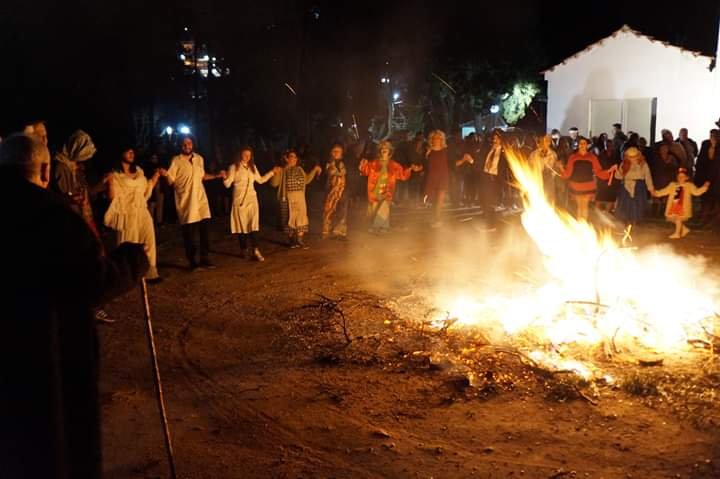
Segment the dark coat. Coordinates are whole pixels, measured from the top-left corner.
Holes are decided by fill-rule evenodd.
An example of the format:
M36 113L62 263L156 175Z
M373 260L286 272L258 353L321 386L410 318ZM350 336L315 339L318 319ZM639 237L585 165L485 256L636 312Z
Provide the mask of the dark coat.
M0 248L6 254L2 270L3 275L0 353L0 474L2 478L96 478L101 476L101 443L97 384L98 370L98 348L92 307L132 288L147 269L147 260L141 245L125 244L104 258L97 240L81 217L70 210L51 192L40 188L19 177L0 171L0 202L6 206Z

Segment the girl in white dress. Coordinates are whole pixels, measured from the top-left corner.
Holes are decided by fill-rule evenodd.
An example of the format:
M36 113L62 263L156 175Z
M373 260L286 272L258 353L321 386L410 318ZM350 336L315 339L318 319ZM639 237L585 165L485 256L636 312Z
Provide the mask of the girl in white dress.
M275 168L264 175L260 175L253 161L253 150L249 147L243 147L236 156L235 161L230 167L223 182L226 188L233 187L233 200L231 214L231 234L239 234L239 240L243 253L247 250L249 258L254 258L258 261L265 261L258 247L257 233L259 229L259 206L254 184L257 183L262 184L266 182L276 174L279 168Z
M150 266L145 278L150 282L159 282L160 278L157 270L157 258L154 227L152 218L147 205L147 201L161 174L157 170L150 180L146 178L141 168L135 164L135 152L131 147L122 152L121 166L107 176L108 191L111 203L104 217L104 224L117 231L117 240L118 244L125 242L138 243L143 244Z

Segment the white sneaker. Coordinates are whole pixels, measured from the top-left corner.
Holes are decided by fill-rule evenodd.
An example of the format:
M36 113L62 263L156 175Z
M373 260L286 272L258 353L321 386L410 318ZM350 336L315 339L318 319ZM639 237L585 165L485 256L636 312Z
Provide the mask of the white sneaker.
M259 262L263 262L265 259L260 252L258 248L255 248L254 251L254 255L255 259Z

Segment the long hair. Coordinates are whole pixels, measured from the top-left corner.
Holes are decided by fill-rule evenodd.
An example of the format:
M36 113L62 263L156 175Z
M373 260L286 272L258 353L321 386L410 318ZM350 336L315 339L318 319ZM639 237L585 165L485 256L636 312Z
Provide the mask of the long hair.
M251 156L249 161L248 166L251 171L255 169L254 156L254 151L252 147L248 146L241 146L237 151L234 157L234 164L236 168L239 168L241 163L243 153L246 151L249 151Z
M127 147L122 149L120 153L120 157L115 163L113 170L119 173L124 173L123 163L123 156L126 152L132 150L135 154L135 149L132 147ZM133 162L129 164L130 173L135 174L137 170L137 156L136 154Z
M282 166L284 167L288 165L288 159L289 155L294 153L297 157L298 155L297 150L293 148L288 148L290 149L285 150L282 155ZM299 156L298 158L298 163L299 161Z
M429 133L428 138L428 144L431 148L432 147L433 139L438 136L441 140L441 149L446 149L447 147L446 137L445 133L441 130L437 129L439 130L434 130Z

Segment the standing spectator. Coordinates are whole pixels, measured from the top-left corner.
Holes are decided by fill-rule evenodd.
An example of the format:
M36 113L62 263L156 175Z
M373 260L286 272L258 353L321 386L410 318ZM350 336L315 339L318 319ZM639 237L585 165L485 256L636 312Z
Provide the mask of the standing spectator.
M612 132L613 136L612 138L613 150L619 152L628 138L622 130L622 126L619 122L612 125Z
M340 239L345 239L347 235L347 224L348 198L346 185L347 171L343 158L344 154L344 149L343 145L339 143L335 143L330 150L330 158L326 165L327 181L327 193L323 210L323 223L322 238L327 239L331 234Z
M102 239L94 218L90 196L90 190L87 178L85 165L95 154L97 150L90 136L82 130L77 130L69 138L64 146L55 156L52 169L53 177L52 188L59 193L65 203L73 211L82 217L101 245ZM104 308L98 307L94 313L96 320L103 322L112 322Z
M538 142L538 148L530 153L529 158L530 163L542 168L543 182L543 186L545 194L550 204L555 204L556 197L555 194L555 180L563 169L563 165L559 160L557 155L551 147L551 135L543 135Z
M29 123L25 126L24 131L27 134L31 134L37 137L41 142L44 146L48 147L48 134L45 121L41 120L36 120Z
M256 183L263 184L281 170L277 167L261 176L254 163L253 150L249 147L242 147L238 153L234 162L230 167L223 182L226 188L233 187L233 198L230 221L232 234L238 234L241 248L241 254L244 256L247 249L247 256L261 262L265 259L260 252L257 236L260 220L259 207L257 195L254 185Z
M477 140L477 136L474 132L467 135L464 140L462 161L456 167L460 182L461 194L461 205L467 207L472 206L475 201L476 195L476 174L474 164L479 157L478 152L480 145Z
M577 127L571 127L568 131L567 141L572 154L577 152L579 147L580 136L579 135L579 131Z
M34 136L15 133L0 144L0 197L4 205L13 205L4 211L3 225L11 234L1 235L0 248L10 253L4 262L3 273L13 280L4 282L0 299L3 305L3 330L0 342L0 466L2 478L98 479L102 476L101 419L98 391L99 359L96 325L90 313L94 307L132 289L147 269L147 261L142 246L126 244L105 256L95 235L84 221L46 189L50 178L50 157L47 148Z
M708 225L718 217L718 212L720 208L720 130L714 128L710 133L710 138L702 143L696 166L695 185L700 186L706 182L710 182L710 188L701 198L701 220L704 225Z
M615 177L623 181L618 196L618 203L616 215L627 224L633 225L640 221L644 218L647 206L648 192L653 195L654 189L651 172L647 162L638 148L630 147L625 152L621 167L615 171Z
M598 138L593 147L593 153L597 156L602 168L607 169L617 164L617 155L614 149L617 142L609 139L607 133L602 133ZM612 211L618 194L618 182L612 181L612 178L608 181L601 180L597 182L596 204L600 210Z
M575 203L576 207L576 216L579 220L587 221L589 214L589 204L594 199L596 191L596 177L607 181L618 166L615 165L604 171L597 157L589 151L589 141L585 138L580 138L578 144L578 151L571 156L565 169L562 175L563 179L569 180L569 192Z
M104 216L104 224L117 232L117 245L127 242L143 245L149 262L149 267L146 277L149 283L156 283L161 281L157 269L157 254L154 225L147 203L160 176L159 169L154 173L150 180L146 178L143 171L135 162L135 153L133 148L126 148L122 153L121 160L113 172L106 177L109 196L111 202Z
M425 156L426 145L425 144L425 138L422 132L418 132L414 137L410 151L410 166L422 167L417 175L412 175L408 182L408 186L411 203L415 206L420 206L422 203L424 187L425 171L427 164ZM365 156L365 158L372 158L375 156Z
M165 194L163 182L158 181L153 188L148 204L154 223L158 226L162 226L164 219L164 210ZM153 176L157 170L158 172L164 167L162 150L162 146L158 146L153 154L149 158L147 163L148 169L147 174Z
M503 189L506 183L508 166L506 157L502 142L501 134L499 130L495 130L492 134L490 147L483 164L482 197L482 209L490 230L495 230L497 217L496 212L496 208L502 201L502 197Z
M298 157L295 150L288 150L283 154L284 165L279 174L273 177L272 185L278 189L278 198L280 202L281 222L288 237L290 248L309 248L304 241L304 236L309 230L309 220L307 212L306 187L316 176L322 172L322 168L317 164L307 173L298 163Z
M699 196L706 192L709 186L709 182L705 182L702 187L698 187L690 181L687 172L684 168L679 168L677 172L677 180L672 182L662 189L656 190L654 196L660 197L667 196L665 215L668 221L674 223L675 227L675 232L668 237L671 239L677 239L686 236L691 231L683 224L692 217L692 196Z
M678 169L684 162L686 157L684 148L678 143L674 143L672 133L668 130L662 130L662 141L656 144L654 148L653 160L650 164L651 171L655 188L659 190L663 189L676 179ZM656 213L661 214L662 203L658 201L654 203L654 210L657 209Z
M405 181L409 179L413 171L421 171L422 166L414 165L404 169L400 164L391 159L393 152L392 144L388 141L382 141L378 146L378 158L371 161L362 158L359 167L361 174L368 177L367 187L368 203L368 218L370 225L369 232L383 234L388 232L390 225L389 220L393 196L398 181Z
M676 142L682 145L685 150L687 159L688 171L693 174L695 165L695 160L697 157L699 152L697 144L693 139L689 138L687 128L681 128L679 132L679 136L676 140Z
M99 231L95 223L90 200L89 187L86 175L85 163L93 157L97 150L90 136L81 130L77 130L69 138L67 142L55 156L53 168L53 186L56 191L61 194L68 206L85 220L93 233L100 239Z
M558 157L558 159L563 166L567 165L567 161L572 153L570 146L566 138L562 137L558 129L553 129L551 132L551 138L552 140L551 147ZM568 204L568 195L566 183L562 181L555 181L555 197L557 205L563 208L567 208Z
M448 188L446 196L449 200L451 207L455 208L459 206L461 201L461 192L462 190L460 165L464 166L469 164L462 160L465 152L465 145L461 136L460 130L456 128L446 140L447 145L445 151L447 157L448 179ZM439 219L436 208L436 227L439 226ZM432 165L428 164L428 175L431 175ZM445 204L443 203L442 208Z
M161 170L161 173L175 190L175 203L179 221L181 225L186 255L190 269L194 271L200 268L215 268L209 259L208 221L211 217L209 203L203 182L225 177L224 170L217 174L206 174L204 166L204 160L202 156L194 152L194 144L192 138L186 136L181 143L181 153L172 159L168 170ZM197 251L196 238L199 234L199 264L196 255Z

